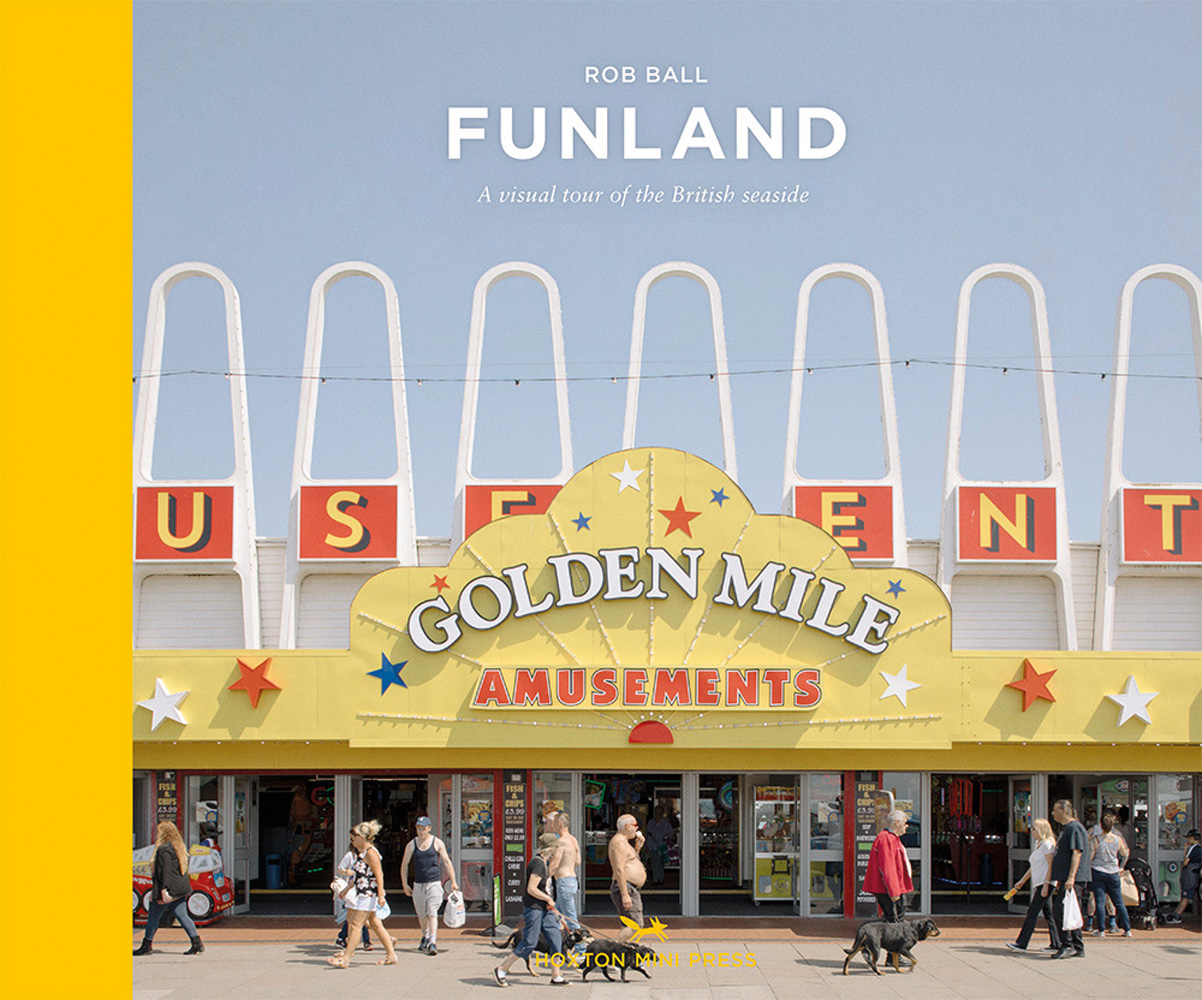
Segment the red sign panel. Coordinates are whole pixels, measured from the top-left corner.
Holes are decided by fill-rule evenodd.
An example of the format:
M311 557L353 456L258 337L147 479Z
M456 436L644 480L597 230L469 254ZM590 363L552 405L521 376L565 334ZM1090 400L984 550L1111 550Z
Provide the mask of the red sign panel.
M532 514L545 512L553 498L562 488L560 484L526 486L509 484L501 485L472 484L465 487L464 536L469 536L481 527L501 517L517 514Z
M1057 549L1056 528L1056 490L1050 487L998 486L959 486L958 491L958 558L963 560L1024 561L1055 561Z
M302 486L300 496L298 555L300 559L395 559L397 552L397 487L390 485L324 485Z
M234 491L233 486L196 487L173 486L169 487L138 487L136 498L136 558L148 560L167 560L190 559L207 560L232 558Z
M796 486L794 492L794 516L820 527L834 537L852 559L892 559L894 554L892 495L892 487L879 485L841 486Z
M1147 562L1202 563L1202 490L1171 487L1129 488L1122 492L1123 562Z

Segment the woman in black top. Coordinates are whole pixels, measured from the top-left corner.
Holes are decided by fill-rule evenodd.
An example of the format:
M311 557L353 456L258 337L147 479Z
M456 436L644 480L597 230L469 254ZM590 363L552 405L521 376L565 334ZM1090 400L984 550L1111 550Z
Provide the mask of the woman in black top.
M1181 895L1180 902L1172 915L1179 920L1198 893L1202 872L1202 844L1200 844L1200 830L1191 828L1186 835L1186 845L1180 881Z
M550 862L560 848L557 834L545 833L538 838L538 851L527 867L527 880L523 900L524 927L522 940L516 945L512 954L493 970L494 980L501 986L508 986L507 972L518 959L528 958L538 947L541 936L545 936L552 960L563 952L560 928L560 917L551 894ZM553 964L552 986L568 985L562 973L562 964Z
M189 937L192 945L185 954L198 954L205 950L186 904L190 889L188 872L189 854L176 824L168 821L159 823L156 829L156 848L153 859L151 898L143 941L133 955L146 955L152 953L152 941L163 914L168 911L172 912Z

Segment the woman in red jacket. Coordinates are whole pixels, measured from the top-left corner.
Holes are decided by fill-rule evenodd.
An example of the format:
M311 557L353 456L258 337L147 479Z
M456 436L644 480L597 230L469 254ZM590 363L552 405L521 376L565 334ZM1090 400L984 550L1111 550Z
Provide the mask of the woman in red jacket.
M871 849L863 889L874 894L885 920L892 922L901 922L906 909L905 894L913 891L911 866L900 838L905 832L908 821L906 812L894 809L886 817L886 827L876 838Z

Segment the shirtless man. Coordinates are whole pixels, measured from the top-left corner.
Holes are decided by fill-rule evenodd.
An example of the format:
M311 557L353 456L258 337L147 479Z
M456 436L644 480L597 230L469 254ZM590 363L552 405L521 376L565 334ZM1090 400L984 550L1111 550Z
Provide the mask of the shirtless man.
M570 831L570 815L564 811L558 811L548 817L547 830L559 836L558 852L553 859L551 874L555 884L557 909L571 930L580 929L577 910L578 872L581 855L579 843Z
M613 875L610 894L618 914L630 919L640 928L643 924L643 906L639 890L645 883L646 871L638 856L644 844L644 835L639 831L637 821L633 815L625 814L617 818L617 831L608 844L608 856ZM635 929L625 925L616 940L625 943L634 935Z

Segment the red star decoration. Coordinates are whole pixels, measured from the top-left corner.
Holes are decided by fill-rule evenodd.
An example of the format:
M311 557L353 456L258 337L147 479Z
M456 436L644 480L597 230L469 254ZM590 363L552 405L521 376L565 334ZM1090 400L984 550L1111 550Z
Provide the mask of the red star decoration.
M238 681L230 686L228 690L243 690L248 694L253 709L257 709L261 695L266 690L282 690L282 688L267 678L266 674L272 659L268 658L253 668L239 659L237 662L241 675Z
M434 577L434 581L430 586L435 589L440 595L443 590L449 588L449 584L447 582L446 576L439 576L435 574Z
M1044 672L1038 672L1030 659L1024 659L1023 664L1024 675L1021 681L1010 682L1005 685L1020 691L1023 695L1023 710L1025 713L1038 698L1054 703L1056 700L1049 690L1048 683L1056 671L1055 669Z
M674 509L660 509L659 512L668 519L668 527L665 533L665 537L677 529L682 530L688 537L693 538L690 528L691 520L699 516L701 512L691 512L685 509L682 496Z

